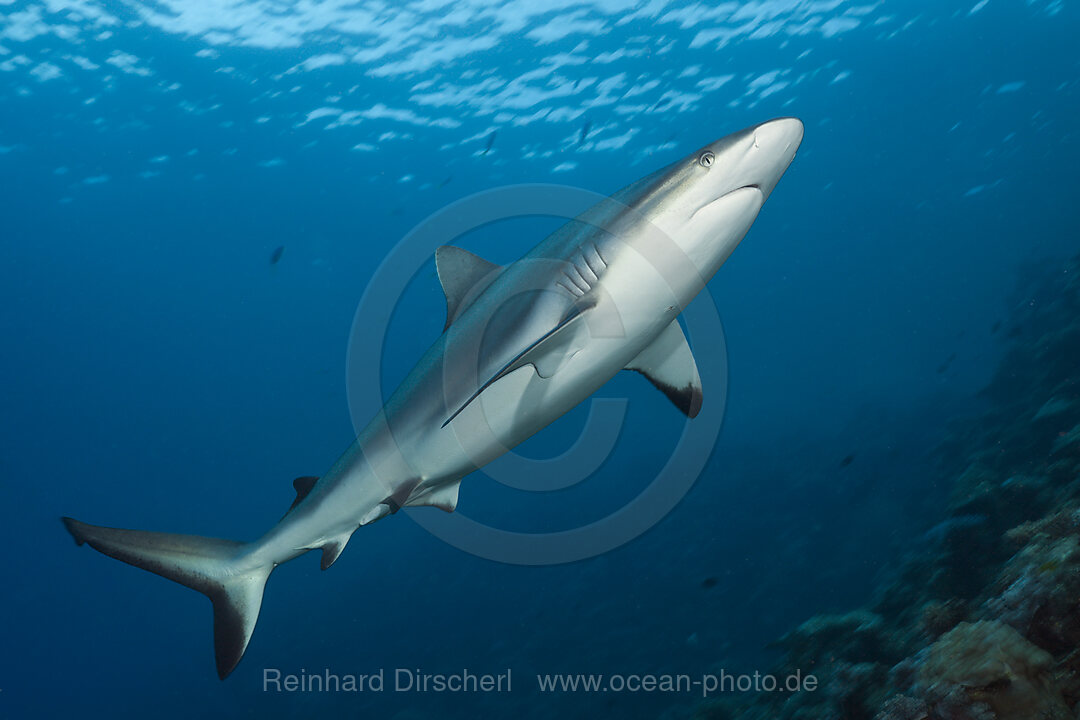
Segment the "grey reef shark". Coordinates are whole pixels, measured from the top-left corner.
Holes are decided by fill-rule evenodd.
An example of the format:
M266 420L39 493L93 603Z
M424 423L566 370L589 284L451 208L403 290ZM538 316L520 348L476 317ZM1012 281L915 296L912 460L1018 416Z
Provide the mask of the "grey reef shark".
M77 543L199 591L213 602L216 667L222 680L233 671L244 654L257 621L267 580L274 568L311 550L320 550L323 570L335 562L356 530L406 507L433 506L449 512L456 508L461 479L541 430L593 393L622 369L641 372L691 419L698 414L703 399L699 372L677 317L740 243L802 143L804 129L798 118L780 118L731 134L632 184L568 222L515 263L500 267L459 248L444 245L436 251L437 272L448 302L445 329L354 442L323 476L296 479L293 507L263 537L251 542L93 526L67 517L62 520Z

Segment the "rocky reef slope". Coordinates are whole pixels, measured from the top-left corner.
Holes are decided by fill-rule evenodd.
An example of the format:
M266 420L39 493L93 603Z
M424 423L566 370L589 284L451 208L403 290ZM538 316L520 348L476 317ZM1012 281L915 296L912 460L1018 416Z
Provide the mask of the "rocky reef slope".
M695 718L743 718L761 720L1053 720L1080 717L1080 255L1025 290L1025 301L1002 330L1009 347L994 377L983 392L988 407L982 415L957 421L937 452L943 482L952 487L943 522L935 528L932 547L913 552L893 576L879 588L871 605L845 614L813 617L778 641L786 656L774 673L814 673L820 681L817 691L712 700L694 709Z

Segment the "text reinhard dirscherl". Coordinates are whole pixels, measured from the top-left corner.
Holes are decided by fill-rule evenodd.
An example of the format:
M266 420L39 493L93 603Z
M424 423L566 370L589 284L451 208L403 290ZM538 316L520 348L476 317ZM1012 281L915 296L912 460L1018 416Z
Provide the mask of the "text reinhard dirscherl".
M406 692L429 693L499 693L512 691L512 672L510 668L498 673L476 673L467 669L449 673L429 673L412 668L379 669L367 674L337 674L328 669L313 672L302 668L297 672L287 674L276 668L264 668L262 686L263 692L286 693L357 693ZM798 671L783 677L755 672L751 674L733 674L721 671L694 676L687 674L556 674L536 675L537 687L541 693L607 692L626 693L699 693L704 697L720 693L784 693L813 692L819 688L816 676Z
M297 673L287 674L276 668L263 668L263 692L311 693L328 692L383 692L388 689L395 692L511 692L511 669L501 673L475 673L466 669L455 673L426 673L418 669L396 668L390 673L381 668L369 674L336 674L327 668L320 672L310 672L302 669ZM387 683L388 674L392 681Z

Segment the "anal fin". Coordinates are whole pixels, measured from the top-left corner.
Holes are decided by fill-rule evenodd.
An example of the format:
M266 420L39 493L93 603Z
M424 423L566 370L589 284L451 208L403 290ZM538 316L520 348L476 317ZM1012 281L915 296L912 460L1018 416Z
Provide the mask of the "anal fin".
M350 533L330 541L322 546L321 569L326 570L331 567L341 554L351 537Z

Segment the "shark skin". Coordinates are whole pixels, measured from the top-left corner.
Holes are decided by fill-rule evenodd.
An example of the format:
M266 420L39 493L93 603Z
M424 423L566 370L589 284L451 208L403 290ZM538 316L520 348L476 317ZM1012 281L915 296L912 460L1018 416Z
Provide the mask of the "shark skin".
M619 191L552 234L517 262L501 267L455 247L439 248L435 261L447 299L447 327L355 441L326 474L296 479L297 498L285 516L260 539L247 543L201 537L99 527L64 518L64 523L77 542L205 593L213 603L216 664L223 680L240 662L255 627L267 578L275 567L311 550L322 550L322 569L332 566L356 530L410 505L456 509L460 480L551 423L626 368L643 374L691 418L702 406L702 390L696 364L676 318L736 248L792 160L803 138L803 124L795 118L780 118L731 134Z

